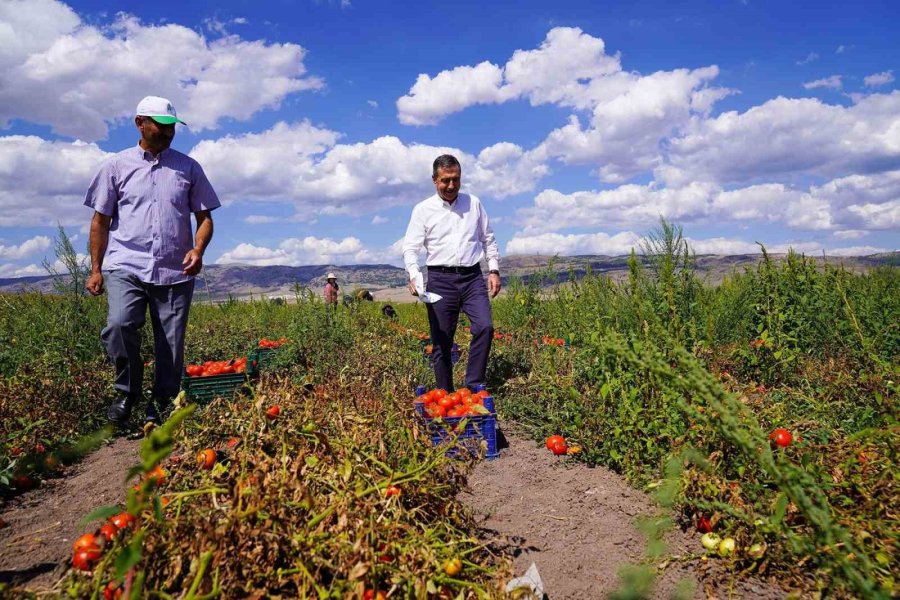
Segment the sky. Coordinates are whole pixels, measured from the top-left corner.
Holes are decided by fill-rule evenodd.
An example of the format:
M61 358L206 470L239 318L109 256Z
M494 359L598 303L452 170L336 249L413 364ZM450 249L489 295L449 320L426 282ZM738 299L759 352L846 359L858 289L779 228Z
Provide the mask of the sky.
M434 193L430 166L437 155L452 152L462 163L463 191L479 196L487 208L502 255L626 254L664 218L681 226L696 253L732 254L793 249L807 254L864 255L900 248L900 3L738 0L443 2L391 0L286 0L126 3L108 1L0 0L0 278L44 274L59 224L85 253L91 210L83 206L84 192L103 160L137 143L133 111L143 95L169 97L188 127L178 126L173 147L199 160L224 205L213 213L216 231L205 262L274 265L402 263L400 245L413 205Z

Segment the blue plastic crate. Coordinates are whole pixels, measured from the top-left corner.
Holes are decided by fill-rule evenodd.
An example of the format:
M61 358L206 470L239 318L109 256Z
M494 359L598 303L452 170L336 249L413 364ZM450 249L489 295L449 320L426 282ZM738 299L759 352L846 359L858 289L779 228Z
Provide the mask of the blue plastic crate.
M429 418L424 412L424 406L419 401L416 405L416 411L419 417L423 421L430 436L433 446L448 445L446 452L447 456L458 456L462 451L478 457L482 451L482 442L486 443L485 459L493 459L499 457L499 453L497 441L497 416L493 411L489 414L457 417ZM459 426L462 422L466 422L463 431L458 431ZM493 399L491 398L489 411L493 409Z

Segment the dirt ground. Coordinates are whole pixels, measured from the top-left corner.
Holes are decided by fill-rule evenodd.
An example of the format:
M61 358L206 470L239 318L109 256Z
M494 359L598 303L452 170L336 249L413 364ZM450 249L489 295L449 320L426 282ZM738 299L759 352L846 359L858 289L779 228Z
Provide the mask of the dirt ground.
M533 561L538 566L549 600L602 598L619 587L618 568L642 560L646 540L633 524L636 517L660 513L646 495L629 486L621 477L603 468L592 468L556 457L506 424L503 428L510 445L498 459L477 464L469 479L469 488L461 498L476 511L484 541L513 558L514 574L522 575ZM0 515L9 525L0 530L0 580L36 593L54 591L70 560L73 540L93 527L78 524L83 517L97 507L123 502L125 491L124 473L138 459L139 441L119 439L93 453L56 479L47 480L40 488L13 499ZM784 598L786 592L759 581L733 583L728 575L717 576L698 560L683 561L678 558L699 551L699 536L674 531L668 540L671 559L654 592L654 598L669 598L683 578L693 582L695 598Z
M0 580L34 592L51 591L65 572L72 553L72 545L79 535L94 529L96 525L81 525L80 521L97 507L124 503L126 487L124 477L127 470L138 462L139 440L120 439L103 446L78 463L66 469L61 477L45 480L39 488L12 499L0 515L8 525L0 530Z
M603 598L619 587L618 571L621 566L641 562L647 541L634 524L636 517L659 515L661 510L645 494L631 487L619 476L603 467L591 468L554 455L506 423L504 432L510 447L501 451L501 458L479 463L469 478L469 490L461 497L477 514L485 541L513 556L513 573L520 577L534 561L544 583L544 590L550 600ZM678 560L692 553L701 553L699 534L685 534L677 530L668 535L669 565L659 577L653 598L670 598L683 578L692 582L695 598L784 598L787 592L760 581L732 582L730 576L705 572L711 567L698 560Z

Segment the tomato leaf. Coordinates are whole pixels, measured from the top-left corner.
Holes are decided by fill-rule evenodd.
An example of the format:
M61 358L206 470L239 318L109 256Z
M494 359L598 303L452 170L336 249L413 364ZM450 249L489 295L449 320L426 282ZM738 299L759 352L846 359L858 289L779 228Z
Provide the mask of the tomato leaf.
M121 512L121 507L117 506L105 506L95 509L79 521L79 525L86 525L94 521L105 520Z
M139 531L133 537L129 544L123 548L115 562L116 579L122 579L128 571L138 564L142 557L142 543L145 536L145 531Z

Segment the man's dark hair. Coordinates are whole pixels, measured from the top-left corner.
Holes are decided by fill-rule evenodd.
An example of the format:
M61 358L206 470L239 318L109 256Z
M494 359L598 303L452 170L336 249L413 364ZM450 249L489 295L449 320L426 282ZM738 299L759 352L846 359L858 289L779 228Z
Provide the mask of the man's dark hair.
M438 157L434 160L432 178L436 178L440 169L450 169L455 167L461 170L461 166L458 160L453 155L445 154Z

